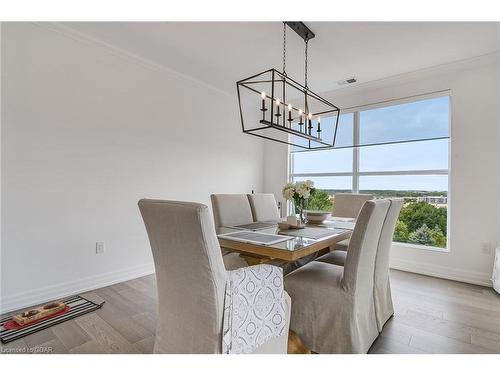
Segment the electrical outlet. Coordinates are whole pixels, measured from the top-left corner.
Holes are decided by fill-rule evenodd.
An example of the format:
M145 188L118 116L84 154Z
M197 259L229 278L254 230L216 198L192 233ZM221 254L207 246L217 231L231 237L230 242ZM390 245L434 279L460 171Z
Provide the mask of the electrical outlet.
M101 254L105 252L105 242L101 241L103 242L96 242L96 254Z
M482 243L481 249L483 254L487 255L491 255L492 251L492 247L490 243Z

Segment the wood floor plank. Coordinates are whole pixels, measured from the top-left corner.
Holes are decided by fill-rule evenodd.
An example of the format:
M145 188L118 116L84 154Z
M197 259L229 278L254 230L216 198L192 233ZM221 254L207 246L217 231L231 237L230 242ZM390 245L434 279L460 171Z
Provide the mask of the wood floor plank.
M133 353L135 352L131 344L122 336L94 312L77 318L75 320L78 325L96 342L108 350L113 353Z
M495 333L500 334L500 314L495 317L493 317L479 313L468 311L462 311L458 309L453 310L449 310L444 313L444 318L450 321L458 322L472 328L481 329L486 331L490 331Z
M92 340L85 343L70 350L71 355L72 354L111 354L114 352L108 347L100 344L94 340Z
M473 345L493 351L495 353L500 353L500 335L495 335L496 337L492 335L477 333L479 332L475 332L471 334L471 342Z
M105 303L102 308L96 311L97 314L127 340L131 344L152 336L154 335L155 329L151 330L140 321L134 319L133 317L144 313L131 315L129 314L124 314L124 312L111 303Z
M154 337L152 336L148 338L146 338L134 344L134 348L136 348L140 353L145 354L151 354L153 353L154 343Z
M410 310L405 314L398 316L397 321L399 322L421 330L427 332L459 340L465 343L471 343L471 335L467 327L462 324L457 323L418 312Z
M375 342L370 349L369 353L373 353L397 354L428 354L427 352L403 343L400 341L389 338L384 336L380 336Z
M461 322L467 314L472 317L476 316L483 320L487 318L498 319L500 314L496 311L463 304L446 301L440 301L439 299L431 300L422 299L414 295L411 295L399 292L393 292L393 299L395 307L399 307L407 305L418 305L422 309L427 309L429 311L429 315L437 315L430 313L430 311L440 311L442 314L442 318L455 321L452 317L457 315L456 322Z
M156 300L133 288L127 288L119 292L119 295L123 297L127 301L129 301L140 305L143 308L140 310L151 312L156 310L157 306L157 302Z
M97 304L102 304L100 303L106 302L106 300L94 292L87 292L80 295L83 296L81 297L88 299L88 300Z
M469 306L475 308L480 308L491 311L500 312L500 302L495 298L488 298L484 295L478 296L466 296L455 293L449 293L448 288L437 289L431 293L419 288L411 287L403 287L400 284L394 283L393 291L402 292L410 296L416 300L420 299L424 301L433 302L438 304L447 303L453 304L456 306L462 306L466 307Z
M134 279L136 280L131 280L132 282L127 284L132 288L135 289L142 293L146 294L149 297L156 301L157 296L156 285L151 283L152 282L147 282L141 279Z
M156 318L155 314L153 314L146 312L142 312L144 313L137 314L133 316L132 315L132 319L135 323L136 324L141 326L146 329L154 335L154 334L156 330Z
M70 320L57 325L56 325L51 328L53 332L66 349L70 350L87 342L91 340L91 338L76 324L74 320Z
M109 287L96 290L95 293L106 301L103 307L109 304L113 306L117 309L121 311L121 313L127 316L133 315L139 313L143 311L142 307L138 304L131 301L125 299L118 293L114 291Z
M29 347L35 347L43 344L52 340L56 340L57 338L54 334L51 328L48 328L32 334L25 337L24 336L24 340L28 346Z
M494 353L493 349L481 347L443 336L433 334L429 332L421 331L413 335L410 341L410 346L422 350L426 350L431 353L440 354L477 354Z
M136 323L131 317L125 317L117 319L103 319L130 343L132 344L142 340L153 336L152 332L141 325Z
M385 325L382 332L380 333L380 337L384 337L401 343L403 345L409 345L411 339L412 333L410 329L405 329L406 325L398 325L396 317L391 318Z
M414 300L407 298L403 295L399 294L394 294L393 299L398 302L394 302L394 308L395 312L398 316L406 314L410 311L418 312L424 314L440 319L444 319L444 314L443 310L437 306L428 305L420 303L420 304Z

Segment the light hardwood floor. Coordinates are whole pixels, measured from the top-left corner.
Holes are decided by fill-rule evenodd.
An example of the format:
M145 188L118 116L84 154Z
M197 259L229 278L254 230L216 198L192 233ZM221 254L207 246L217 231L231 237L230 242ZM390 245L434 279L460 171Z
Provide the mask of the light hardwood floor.
M386 325L380 336L370 349L370 353L500 353L500 296L490 288L477 286L398 271L391 271L391 277L395 315ZM152 275L99 289L82 295L97 302L106 301L102 309L61 324L0 347L2 353L11 353L17 350L53 353L151 353L153 348L156 310L156 292L154 275Z

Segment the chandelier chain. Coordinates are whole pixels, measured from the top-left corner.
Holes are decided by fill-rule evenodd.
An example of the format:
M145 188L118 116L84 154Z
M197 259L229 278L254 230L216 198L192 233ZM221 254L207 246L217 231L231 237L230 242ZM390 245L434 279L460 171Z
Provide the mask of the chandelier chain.
M286 24L287 23L283 22L283 75L287 76L286 71Z
M308 38L305 42L305 72L304 85L307 91L308 87L308 40L309 42Z

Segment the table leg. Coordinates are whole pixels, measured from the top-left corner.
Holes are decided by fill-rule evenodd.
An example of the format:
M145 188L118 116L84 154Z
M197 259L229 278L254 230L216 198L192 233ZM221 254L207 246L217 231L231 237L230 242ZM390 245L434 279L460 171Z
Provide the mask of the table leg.
M291 330L289 331L288 342L288 354L311 354L311 351L305 346L300 338L296 333Z
M240 257L244 259L247 263L249 266L261 264L264 264L272 261L272 258L266 258L262 257L262 258L250 256L244 254L240 254Z

